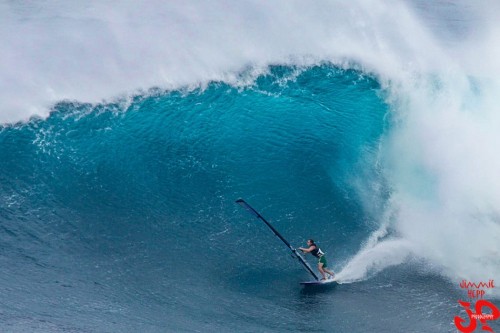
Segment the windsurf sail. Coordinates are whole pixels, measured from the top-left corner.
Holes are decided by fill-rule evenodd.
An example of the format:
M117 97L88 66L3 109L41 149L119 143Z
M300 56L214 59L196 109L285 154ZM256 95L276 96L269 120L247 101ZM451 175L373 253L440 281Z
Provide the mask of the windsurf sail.
M294 255L301 263L308 272L309 272L318 282L319 278L310 266L300 254L273 226L259 213L247 203L243 199L239 199L235 202L244 208L254 216L259 219L263 221L280 240L287 245L287 247L291 250Z

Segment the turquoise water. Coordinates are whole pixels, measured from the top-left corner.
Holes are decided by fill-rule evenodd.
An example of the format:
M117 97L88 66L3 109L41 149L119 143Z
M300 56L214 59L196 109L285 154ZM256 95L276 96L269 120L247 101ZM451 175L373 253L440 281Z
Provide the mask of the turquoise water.
M0 131L0 198L1 239L3 256L1 327L5 330L100 332L164 331L321 332L442 332L453 331L452 318L459 313L456 302L460 296L449 283L415 262L388 269L370 280L317 290L300 288L299 282L310 278L275 236L233 202L242 196L272 222L294 246L304 246L306 238L315 238L327 255L332 270L339 271L377 227L378 210L365 211L359 189L382 183L376 200L381 208L389 196L377 164L380 144L392 126L384 92L376 79L359 71L342 69L328 64L306 68L273 66L250 86L238 87L215 81L203 89L167 91L155 90L120 103L94 105L64 102L57 105L48 119L6 126Z
M459 285L500 280L500 187L498 147L500 141L498 41L500 6L496 1L348 1L307 2L293 0L247 1L118 2L0 1L0 268L0 332L456 332L455 316L468 317L457 300L476 301ZM234 204L241 196L258 210L297 248L313 237L323 249L340 285L329 288L304 288L298 283L310 278L285 247L262 223ZM499 288L488 288L484 299L498 305ZM486 321L497 332L499 321Z

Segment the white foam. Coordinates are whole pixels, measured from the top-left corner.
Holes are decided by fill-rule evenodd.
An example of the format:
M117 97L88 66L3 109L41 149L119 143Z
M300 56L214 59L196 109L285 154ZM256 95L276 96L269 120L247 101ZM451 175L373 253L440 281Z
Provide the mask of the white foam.
M395 240L388 240L375 244L371 247L366 247L355 255L335 277L336 281L340 283L350 283L368 279L384 269L392 266L399 265L406 262L411 255L412 251L411 245L408 241L401 239Z
M361 265L376 270L402 261L409 251L441 267L450 278L484 280L499 279L500 227L500 187L498 145L500 141L500 118L498 94L500 90L500 4L494 1L468 2L436 2L415 1L409 2L364 0L319 2L291 0L265 1L140 1L98 1L74 2L51 0L43 2L1 1L0 9L0 123L23 121L34 115L45 117L54 103L63 100L95 102L154 87L169 89L220 80L237 83L243 70L253 68L256 74L270 64L290 64L307 65L324 61L346 65L354 63L362 69L376 75L387 89L393 114L400 123L381 144L381 167L394 193L388 206L398 240L379 240L356 256L346 269L359 263L359 273L344 271L346 278L356 278L364 274Z
M388 79L394 80L406 69L421 71L446 65L449 59L443 54L439 43L434 43L432 36L405 5L398 1L349 1L311 2L283 0L269 2L245 0L235 2L224 0L205 2L193 0L170 2L151 0L141 2L129 1L88 1L84 3L51 0L43 2L1 1L0 6L0 119L2 123L24 120L33 115L46 116L52 104L64 100L77 100L83 102L96 102L152 87L173 88L216 80L234 81L239 79L238 73L247 68L264 68L270 64L309 64L321 61L332 61L336 63L356 62L369 71L375 72Z

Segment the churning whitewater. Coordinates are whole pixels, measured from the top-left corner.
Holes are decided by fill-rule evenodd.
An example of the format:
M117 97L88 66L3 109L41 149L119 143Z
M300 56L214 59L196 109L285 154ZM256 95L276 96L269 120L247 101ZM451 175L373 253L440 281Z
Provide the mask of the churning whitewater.
M235 332L457 332L455 316L468 317L458 300L474 298L468 286L488 286L480 296L498 307L500 291L492 282L500 279L500 160L496 143L500 141L499 3L495 2L351 1L304 2L300 1L227 1L168 3L152 0L145 3L92 1L84 3L48 1L42 3L0 1L0 201L1 289L0 328L6 332ZM340 285L324 289L301 288L299 284L308 275L270 231L240 210L234 201L241 196L259 211L297 248L313 237L324 251ZM492 329L500 329L497 319L487 321Z

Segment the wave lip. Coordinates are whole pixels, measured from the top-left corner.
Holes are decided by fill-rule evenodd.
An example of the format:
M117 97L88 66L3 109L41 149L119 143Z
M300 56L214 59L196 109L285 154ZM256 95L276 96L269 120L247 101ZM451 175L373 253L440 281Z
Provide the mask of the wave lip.
M236 3L217 1L206 4L194 1L175 3L152 0L140 5L132 3L91 1L84 4L50 1L39 4L20 2L2 2L0 14L0 43L4 46L0 55L0 123L11 123L27 119L32 116L46 117L55 103L65 100L96 103L156 87L175 90L183 86L206 84L211 81L234 82L245 68L266 68L272 64L301 65L317 64L325 61L348 66L356 63L363 71L375 73L385 80L400 80L424 72L447 71L463 63L471 64L469 59L462 59L463 52L434 33L449 29L449 22L466 11L485 19L472 22L487 26L492 20L478 9L436 3L440 16L421 17L428 12L396 0L382 4L375 1L351 1L348 6L339 0L326 3L305 3L298 1L280 1L264 4L253 1L240 1ZM484 39L479 28L469 27L470 22L462 21L478 45Z

